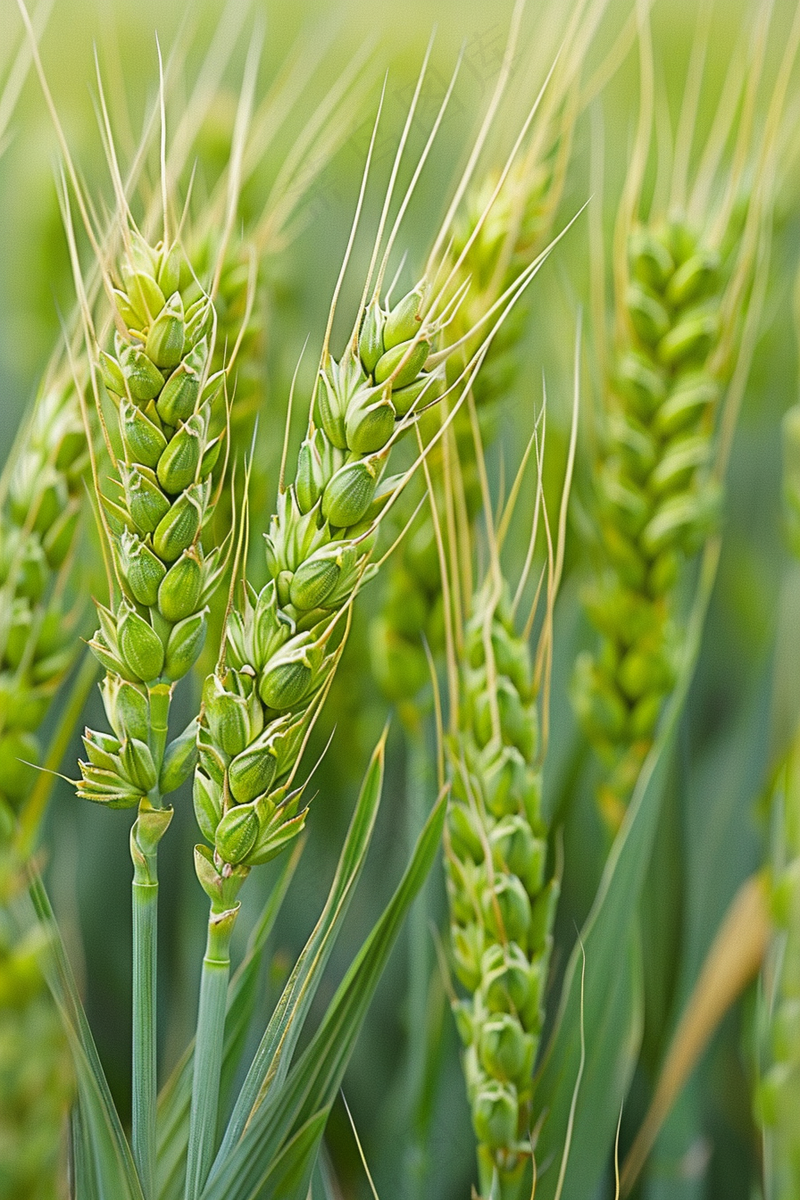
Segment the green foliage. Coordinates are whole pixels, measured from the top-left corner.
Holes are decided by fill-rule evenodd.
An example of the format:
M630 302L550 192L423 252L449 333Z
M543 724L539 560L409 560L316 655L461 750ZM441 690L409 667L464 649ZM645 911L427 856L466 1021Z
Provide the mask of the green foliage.
M67 1041L56 1006L48 992L43 971L43 957L48 951L46 931L40 925L20 926L18 909L25 894L24 866L7 845L0 852L0 1194L7 1200L56 1200L61 1190L59 1181L64 1165L65 1117L73 1100L74 1084Z
M38 398L16 455L4 474L2 520L0 524L0 724L0 803L16 811L30 790L35 776L31 765L39 760L38 732L52 699L75 657L75 637L64 585L71 569L78 532L84 475L88 461L84 432L75 387L63 366Z
M540 1161L551 1159L565 1164L562 1196L577 1199L591 1193L606 1166L620 1114L637 1060L642 1032L642 984L637 901L646 880L647 866L658 824L659 810L682 709L695 665L716 570L718 550L711 544L704 557L704 570L684 644L676 687L670 698L661 727L646 760L625 819L606 862L594 904L568 962L555 1026L535 1078L533 1100L535 1111L545 1115L535 1153ZM555 1196L561 1171L551 1170L540 1182L542 1196Z

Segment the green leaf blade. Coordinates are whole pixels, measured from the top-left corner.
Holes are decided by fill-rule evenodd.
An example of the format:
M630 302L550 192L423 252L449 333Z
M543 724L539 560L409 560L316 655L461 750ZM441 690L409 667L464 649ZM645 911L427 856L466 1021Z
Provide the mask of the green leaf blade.
M366 774L325 907L292 972L257 1050L230 1119L216 1162L220 1163L236 1144L253 1109L262 1103L273 1086L279 1087L284 1080L305 1019L345 916L356 884L360 876L371 840L381 796L383 783L385 734L376 748ZM211 1173L213 1179L216 1163Z
M583 1200L593 1192L611 1155L620 1109L628 1089L641 1038L642 975L638 939L638 904L649 863L678 727L699 651L703 625L714 582L719 553L719 541L708 543L685 641L682 671L664 714L657 739L643 766L628 812L608 858L592 909L573 952L565 975L556 1025L534 1082L534 1113L547 1113L537 1141L537 1162L558 1163L569 1142L569 1154L560 1200ZM556 1200L559 1170L552 1166L538 1178L536 1200ZM570 1115L580 1067L582 1015L586 1034L586 1056L570 1139ZM620 947L625 947L626 970L620 970ZM632 969L635 941L640 966ZM621 995L620 977L628 982ZM586 963L582 985L583 955Z

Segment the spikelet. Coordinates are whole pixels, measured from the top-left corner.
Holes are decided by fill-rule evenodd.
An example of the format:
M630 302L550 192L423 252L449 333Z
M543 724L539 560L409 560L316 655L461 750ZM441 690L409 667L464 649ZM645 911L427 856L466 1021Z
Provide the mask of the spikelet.
M41 970L42 958L47 949L37 925L27 932L21 932L13 910L25 891L23 867L7 843L0 848L0 1193L9 1200L54 1200L63 1195L64 1153L67 1114L75 1091L70 1056L61 1020L49 993Z

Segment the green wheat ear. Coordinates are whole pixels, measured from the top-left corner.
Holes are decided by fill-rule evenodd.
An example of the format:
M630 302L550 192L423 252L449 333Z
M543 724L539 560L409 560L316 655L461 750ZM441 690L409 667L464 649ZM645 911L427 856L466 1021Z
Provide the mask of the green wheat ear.
M722 387L712 359L721 335L722 280L718 253L705 245L680 221L632 231L628 244L631 281L623 299L629 327L611 376L604 452L599 469L600 531L608 565L587 594L587 613L603 638L599 652L579 659L573 693L584 727L610 772L600 794L603 813L610 826L616 828L650 745L663 701L674 684L672 630L675 590L681 567L716 524L721 489L712 473L715 415Z
M497 598L493 579L473 598L471 615L464 629L463 669L460 675L460 726L448 745L452 790L447 822L445 863L451 922L451 950L456 976L469 995L452 1006L463 1045L463 1064L478 1152L482 1196L490 1196L493 1174L498 1173L503 1198L515 1196L530 1150L532 1074L540 1037L558 883L547 871L546 828L541 809L542 780L536 690L528 641L515 631L507 594Z
M451 787L445 836L445 868L450 918L450 954L454 971L468 997L453 997L452 1006L463 1047L462 1061L477 1146L481 1196L517 1200L532 1153L532 1081L542 1028L554 920L560 886L548 849L548 828L542 809L542 780L547 740L553 609L563 567L567 508L575 453L579 396L577 347L572 431L555 548L542 491L543 414L534 431L528 451L536 447L536 501L526 563L513 597L499 558L529 458L526 453L502 518L495 533L479 430L475 427L473 454L479 469L490 564L483 583L470 596L466 567L473 536L466 520L458 527L461 582L441 562L451 598L460 585L468 606L462 629L451 616L448 621L448 668L452 730L445 744ZM546 554L531 612L520 631L516 612L534 560L540 524L544 527ZM536 654L532 654L530 640L541 588L546 585L546 604ZM433 487L429 487L438 526Z
M747 123L741 123L731 165L721 164L721 143L709 138L690 191L686 183L696 95L689 85L672 164L669 199L657 192L646 217L639 218L643 174L649 151L652 79L648 40L642 36L643 96L639 135L617 220L614 266L616 333L613 349L599 356L608 366L601 423L600 452L595 466L598 553L596 574L585 592L585 609L598 635L597 649L578 658L573 684L573 702L584 730L605 768L597 799L610 831L618 830L675 676L679 588L689 559L718 528L724 472L738 404L746 380L762 295L763 261L757 269L757 242L768 237L776 131L783 105L785 82L778 78L760 143ZM716 122L729 129L734 113L721 103ZM745 193L741 163L748 162L756 177ZM748 86L759 86L759 64Z
M30 791L34 769L25 764L38 762L39 747L36 735L52 699L76 655L76 638L65 587L72 566L81 506L82 481L88 462L83 427L72 381L62 369L61 375L43 388L30 421L12 454L3 482L4 492L0 530L0 789L0 804L17 811Z
M0 802L18 811L32 791L33 764L40 759L36 733L77 651L76 618L68 592L76 559L89 457L80 403L91 396L87 355L73 335L80 322L76 313L70 324L70 349L59 347L31 412L12 449L0 485L3 519L0 529L0 738ZM346 67L325 105L245 230L235 228L241 189L261 161L278 122L293 111L286 98L297 83L295 70L258 108L258 129L248 129L247 85L232 120L226 162L211 194L196 214L183 214L187 261L182 265L181 296L185 309L203 299L203 281L213 296L217 325L209 375L236 379L235 389L218 388L209 420L209 440L229 435L234 454L249 439L255 411L264 399L260 386L264 328L264 307L260 275L263 259L285 243L289 223L306 188L334 152L343 134L339 124L352 91L358 60ZM156 127L151 123L139 152L137 165L124 185L119 176L102 80L98 84L109 159L119 197L135 190ZM177 192L169 194L192 151L188 142L169 147L166 205L173 214L182 208ZM190 97L193 119L200 120L215 98L195 90ZM34 839L41 813L26 804L22 817L28 840ZM161 214L158 192L146 203L143 227L150 229ZM231 512L224 489L216 525L230 524ZM89 434L96 453L102 454L101 423L93 421ZM96 317L99 340L104 343L110 316L107 310ZM212 474L216 486L232 454L220 454ZM87 285L88 300L93 303L102 281L97 271Z

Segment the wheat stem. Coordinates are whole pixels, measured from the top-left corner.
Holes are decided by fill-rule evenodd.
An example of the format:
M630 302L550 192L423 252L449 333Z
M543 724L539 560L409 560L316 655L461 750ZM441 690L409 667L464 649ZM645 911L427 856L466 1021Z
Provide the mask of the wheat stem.
M136 866L132 888L133 982L132 1027L132 1151L145 1200L154 1200L154 1189L156 1144L157 1058L156 1026L157 954L157 923L158 889L156 857L154 853Z
M238 910L237 904L233 909L217 912L212 909L209 916L206 949L203 961L195 1047L185 1193L186 1200L197 1200L206 1180L215 1149L220 1081L228 983L230 972L230 942Z
M411 907L408 918L409 974L407 1019L409 1050L406 1067L406 1119L413 1132L406 1150L408 1171L408 1200L420 1200L426 1194L427 1148L417 1117L417 1110L424 1085L426 1062L426 1031L428 1022L430 913L429 890L425 885ZM414 846L429 814L429 798L432 794L430 760L426 743L426 726L422 726L406 737L406 801L407 823L406 834L409 845Z

